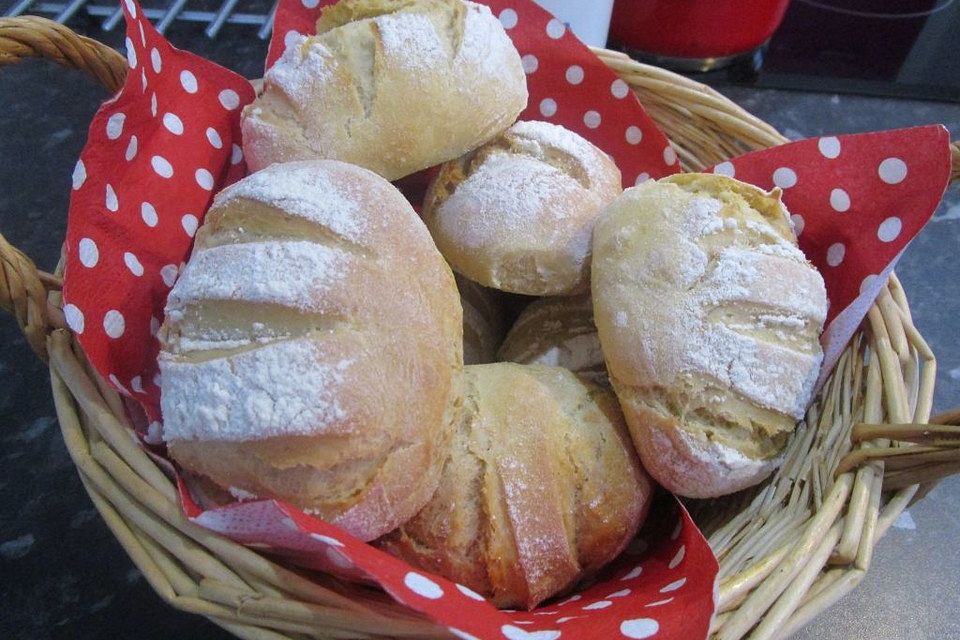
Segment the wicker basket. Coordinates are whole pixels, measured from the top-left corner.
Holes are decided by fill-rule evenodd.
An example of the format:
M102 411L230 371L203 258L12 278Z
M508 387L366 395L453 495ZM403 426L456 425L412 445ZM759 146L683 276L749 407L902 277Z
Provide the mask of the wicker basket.
M785 465L768 483L731 498L694 505L694 512L720 562L719 612L712 631L718 639L787 637L856 586L868 570L875 545L901 511L941 477L960 470L960 428L942 425L959 422L960 411L930 420L935 374L935 357L913 324L904 290L892 276L790 444ZM34 352L49 363L54 400L65 442L93 503L143 575L162 598L178 609L200 614L243 639L313 638L449 637L445 630L392 602L385 594L344 584L329 576L313 575L310 579L188 521L181 512L174 485L129 436L129 425L119 397L91 368L66 327L59 303L60 276L43 272L0 236L3 277L0 281L0 304L15 315ZM686 168L695 170L753 149L781 144L787 139L711 89L614 52L597 49L596 53L633 88L646 108L672 140ZM39 56L89 73L111 92L120 89L127 70L124 57L108 47L41 17L0 19L0 66ZM953 146L953 179L960 177L960 148Z

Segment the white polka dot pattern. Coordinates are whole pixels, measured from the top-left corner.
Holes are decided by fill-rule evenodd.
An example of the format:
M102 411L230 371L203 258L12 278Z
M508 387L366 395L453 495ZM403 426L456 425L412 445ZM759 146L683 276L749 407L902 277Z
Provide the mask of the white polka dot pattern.
M843 188L834 188L830 193L830 206L836 211L842 213L848 211L851 205L849 194Z
M906 163L898 157L891 157L883 160L878 167L878 174L881 180L886 183L892 185L901 183L906 178L908 169Z
M217 131L213 127L208 127L206 131L206 137L211 146L216 149L222 149L223 146L222 139Z
M128 269L134 276L139 277L144 274L144 269L138 258L132 252L125 252L123 258L124 262Z
M144 223L149 227L155 227L159 220L156 210L152 204L148 202L143 202L141 205L141 217Z
M649 618L637 618L623 621L620 626L620 633L625 637L635 640L639 640L652 637L658 633L659 629L659 625L656 620Z
M865 277L861 282L859 290L861 295L869 293L873 288L879 277L878 275L874 274L870 274Z
M85 237L80 240L78 246L79 260L84 267L91 268L95 267L99 261L99 249L96 243L92 239Z
M162 122L165 128L171 133L175 135L182 135L184 131L183 122L176 114L168 112L164 114Z
M566 33L566 26L560 20L553 18L548 23L546 27L546 34L552 39L559 39Z
M792 169L788 167L780 167L775 170L773 174L773 181L776 186L785 189L793 188L797 183L798 178L796 172Z
M502 625L501 632L504 638L508 640L555 640L561 636L561 632L554 630L539 630L529 632L520 627L512 625Z
M75 166L72 176L72 187L75 191L82 186L86 179L86 167L82 160L78 160Z
M726 161L716 165L713 169L713 173L730 177L735 177L736 171L734 165L730 161Z
M827 250L826 261L829 266L836 267L842 263L846 252L846 248L844 244L840 242L838 242L831 245Z
M575 86L580 84L583 82L585 74L583 68L578 65L573 65L568 67L565 74L566 81L570 84Z
M553 117L557 111L557 105L556 101L550 98L547 98L541 101L539 108L541 115L547 118Z
M136 135L131 135L130 139L127 146L124 156L127 161L132 161L136 157L138 149L138 139Z
M835 159L840 156L841 147L839 139L836 137L823 137L818 140L818 151L826 158L831 159Z
M526 75L530 75L536 72L539 67L539 60L534 54L527 54L521 57L521 64Z
M161 277L164 283L168 287L172 287L176 280L179 271L177 265L169 264L163 267L160 271Z
M63 309L66 323L73 332L77 334L82 334L84 330L84 316L78 307L72 304L66 304Z
M342 542L332 537L326 535L315 533L311 533L310 537L325 544L337 547L340 547L344 546Z
M629 95L630 89L626 82L619 78L617 78L611 85L611 94L618 99L622 99Z
M195 175L196 183L203 189L210 192L214 186L214 180L212 174L207 169L201 168L196 170Z
M879 226L877 232L877 236L882 242L887 243L892 242L898 238L902 230L902 222L900 218L893 216L885 219Z
M103 328L108 337L116 339L119 338L124 334L125 328L125 319L122 313L116 310L109 310L105 315L103 321Z
M156 174L163 178L171 178L174 173L173 167L169 161L162 156L154 155L151 159L151 165Z
M666 165L674 165L677 161L678 158L675 149L669 145L664 148L663 153L663 160Z
M238 109L237 108L240 102L239 95L233 89L225 89L219 93L219 101L223 108L230 110Z
M685 555L686 549L685 545L681 545L676 553L668 565L668 568L673 569L677 567L683 560Z
M419 573L411 571L406 574L403 581L407 588L414 593L424 598L431 599L438 599L444 595L442 588L435 582Z
M455 584L456 588L463 594L469 598L478 601L485 601L485 598L477 593L471 589L461 584Z
M199 88L196 76L190 70L182 70L179 77L182 88L189 94L196 94Z
M621 580L632 580L638 577L642 574L643 569L643 565L637 565L621 578Z
M185 214L181 219L181 226L187 235L192 238L196 234L199 224L198 218L192 214Z
M681 579L674 581L660 589L660 593L666 593L678 590L686 583L686 578L681 578Z
M132 42L128 36L125 41L127 56L128 66L132 69L136 69L137 65L137 55Z
M106 135L111 140L116 140L122 135L124 123L126 118L126 114L120 112L112 115L108 118L106 128Z
M112 185L108 183L105 187L105 207L111 212L117 212L119 209L119 202L115 191Z

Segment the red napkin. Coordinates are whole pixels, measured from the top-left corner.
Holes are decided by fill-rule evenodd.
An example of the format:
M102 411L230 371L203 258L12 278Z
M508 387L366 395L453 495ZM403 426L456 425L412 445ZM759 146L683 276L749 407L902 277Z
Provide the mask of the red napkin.
M214 193L244 173L239 144L239 112L254 96L247 81L205 60L173 48L144 19L136 0L124 0L131 71L121 92L98 111L74 176L66 245L65 314L94 367L122 393L141 404L149 418L144 438L157 443L159 420L155 335L167 295ZM460 638L554 639L562 637L659 638L705 638L713 612L717 564L700 532L671 497L658 504L640 539L596 583L567 600L527 613L499 612L455 584L417 570L277 501L247 502L204 512L183 489L184 509L193 520L232 538L349 578L374 581L396 598L446 626ZM869 281L862 296L856 296L865 275L883 273L932 212L948 179L949 153L942 128L927 128L854 136L798 143L732 160L736 176L768 188L775 179L784 186L787 203L806 222L800 239L809 256L823 268L836 319L828 332L837 346L849 335L833 327L857 325L882 278ZM612 73L554 19L528 0L490 3L525 57L531 98L526 118L548 118L581 133L615 157L629 185L639 176L661 177L680 168L662 135ZM270 51L276 57L283 35L294 28L309 28L318 10L314 0L284 0L277 11L277 35ZM832 190L843 188L851 203L845 214L830 209L844 201ZM834 267L839 250L830 247L844 242L844 258ZM540 111L548 97L558 105L553 107Z
M239 113L255 97L254 90L247 80L198 56L176 49L151 26L135 0L123 1L127 24L127 56L130 69L123 89L99 109L91 123L85 147L74 170L65 249L64 308L67 323L76 334L93 366L119 390L141 402L152 419L159 420L158 351L156 333L163 319L163 306L180 268L189 256L192 238L216 192L246 174L240 143Z
M181 482L181 494L187 515L199 524L249 546L282 555L302 565L353 579L375 582L399 602L421 612L464 639L551 640L558 638L634 638L685 639L706 638L714 608L715 586L718 564L705 540L679 502L667 494L659 496L652 507L653 516L616 562L606 568L593 584L530 612L499 611L467 587L411 567L402 561L357 540L342 531L278 501L254 501L206 511L199 508Z
M824 381L869 309L906 246L932 216L949 184L951 164L948 132L941 124L883 132L809 139L747 154L715 166L712 170L767 189L779 187L792 216L800 247L824 277L830 303L827 327L822 337L825 356L820 380Z

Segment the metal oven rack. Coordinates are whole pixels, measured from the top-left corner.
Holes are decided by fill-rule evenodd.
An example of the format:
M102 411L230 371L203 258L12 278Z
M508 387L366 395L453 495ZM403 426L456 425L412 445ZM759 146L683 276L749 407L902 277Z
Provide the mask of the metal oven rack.
M142 7L143 12L162 34L175 21L206 23L205 34L210 38L215 38L225 24L259 25L257 36L265 40L271 35L277 0L273 4L269 11L262 13L255 12L257 8L264 8L269 5L264 4L260 7L247 7L248 12L237 11L240 0L223 0L219 7L187 9L188 0L170 0L166 7L154 8ZM123 18L119 3L104 4L101 0L68 0L64 2L50 2L34 0L17 0L6 12L4 16L15 16L25 13L51 16L56 22L65 23L80 12L95 18L102 18L101 27L107 31L114 29Z

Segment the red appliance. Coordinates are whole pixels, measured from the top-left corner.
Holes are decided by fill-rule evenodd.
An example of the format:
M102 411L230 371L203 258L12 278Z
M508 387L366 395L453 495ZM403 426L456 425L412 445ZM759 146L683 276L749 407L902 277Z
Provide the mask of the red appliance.
M663 59L674 59L681 67L685 58L695 67L714 66L718 63L752 52L768 40L783 19L789 0L616 0L613 11L611 30L611 42L633 52L643 53Z

